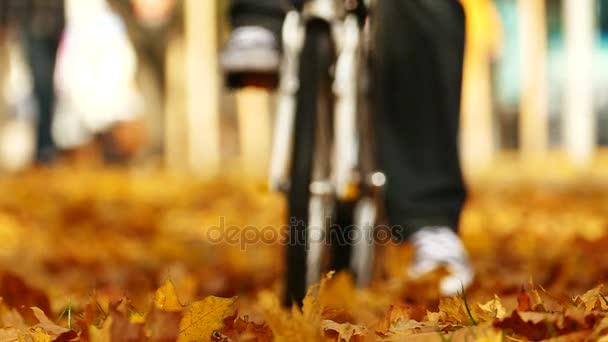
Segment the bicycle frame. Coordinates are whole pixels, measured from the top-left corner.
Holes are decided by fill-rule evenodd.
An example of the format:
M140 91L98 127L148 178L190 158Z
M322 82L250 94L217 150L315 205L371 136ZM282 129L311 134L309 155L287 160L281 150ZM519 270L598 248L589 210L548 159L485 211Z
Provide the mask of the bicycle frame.
M282 33L284 54L281 70L281 80L279 85L276 123L274 132L272 158L271 157L269 184L271 189L277 191L285 191L289 185L289 171L293 139L295 104L295 95L299 87L298 78L299 57L305 37L305 23L310 20L324 20L330 25L338 56L335 67L333 90L336 100L334 112L334 126L333 174L329 184L311 186L311 190L331 187L340 199L348 199L353 197L353 189L358 180L355 172L358 161L359 142L357 138L357 99L358 91L356 79L359 53L361 46L361 30L354 14L348 12L343 0L311 0L304 4L302 12L292 11L287 14Z
M288 192L293 148L296 102L296 97L300 86L299 81L300 56L306 36L306 25L313 20L327 23L334 46L335 58L332 70L331 94L333 99L333 110L327 117L319 117L316 127L316 140L311 182L309 186L307 253L306 284L310 286L319 281L322 269L324 248L323 230L327 228L326 220L333 214L336 201L357 203L354 207L353 222L362 242L354 247L350 263L351 269L358 273L356 280L358 286L367 286L370 280L373 249L373 232L379 213L379 189L385 184L382 173L374 172L370 146L364 146L372 140L369 127L362 128L370 123L369 117L362 118L361 100L363 87L359 78L367 40L357 17L353 11L358 1L338 0L310 0L305 3L301 12L293 11L288 13L283 28L283 57L278 95L277 112L270 169L269 186L276 191Z

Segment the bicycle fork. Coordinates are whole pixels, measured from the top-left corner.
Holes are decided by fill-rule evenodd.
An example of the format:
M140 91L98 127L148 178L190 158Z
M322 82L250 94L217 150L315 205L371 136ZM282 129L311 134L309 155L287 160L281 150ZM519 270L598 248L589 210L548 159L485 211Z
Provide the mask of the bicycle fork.
M359 63L361 32L355 15L350 15L343 21L331 21L332 36L337 48L337 57L331 90L335 99L333 114L325 118L317 118L317 137L312 179L310 186L309 216L306 241L306 283L308 287L319 281L325 258L328 219L333 215L335 199L344 200L354 200L358 195L356 189L359 181L356 171L359 160L359 147L357 113L358 88L357 75ZM296 11L288 13L283 26L283 57L274 132L270 169L269 185L272 190L286 192L290 185L290 171L293 147L296 100L299 84L298 74L300 63L300 56L306 34L302 16ZM357 286L367 286L371 275L371 261L373 249L373 242L371 238L376 218L375 203L370 199L363 199L356 205L354 221L361 246L355 246L351 266L357 275Z

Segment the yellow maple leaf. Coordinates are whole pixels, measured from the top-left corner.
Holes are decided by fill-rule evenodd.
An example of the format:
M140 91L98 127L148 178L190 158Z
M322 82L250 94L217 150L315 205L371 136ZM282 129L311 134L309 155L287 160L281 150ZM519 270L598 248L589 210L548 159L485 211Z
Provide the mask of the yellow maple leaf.
M366 329L364 326L356 325L349 323L343 323L341 324L331 320L324 320L322 323L323 330L330 330L334 331L338 333L338 342L343 340L347 342L351 340L353 336L364 336Z
M439 310L441 314L436 316L427 314L430 321L440 321L444 323L459 324L470 325L472 322L470 317L466 309L464 301L461 297L448 297L440 299Z
M599 304L601 308L605 310L608 306L606 303L606 298L602 295L603 285L600 285L588 291L584 294L575 298L574 302L581 306L587 311L591 311Z
M323 308L338 308L348 310L354 305L355 291L351 273L342 272L335 275L332 273L328 274L327 277L322 280L323 284L320 286L319 293L319 301Z
M478 319L483 321L487 321L495 319L502 319L506 317L506 310L502 304L498 296L495 294L495 298L482 305L482 304L478 303L475 312Z
M327 285L330 280L334 277L336 271L330 271L321 279L319 283L314 285L310 286L304 299L303 300L302 311L303 317L307 320L316 324L320 323L323 310L324 306L320 299L320 294L326 292Z
M179 300L175 286L169 277L167 277L164 284L155 292L154 300L157 307L163 311L172 312L180 312L183 310L183 306Z
M44 331L40 328L35 329L29 333L29 336L33 342L51 342L51 336Z
M224 319L234 314L235 310L234 305L237 297L227 298L222 298L213 296L209 296L202 300L193 303L188 306L184 316L180 323L180 332L178 338L178 342L203 341L211 341L213 333L221 329L224 325Z
M146 318L145 314L144 314L137 312L131 312L129 316L129 319L130 323L135 324L144 324L145 322L145 318Z
M275 294L268 291L262 291L258 296L258 306L263 310L266 323L269 325L273 333L273 340L279 342L317 341L322 340L322 332L318 325L307 318L297 306L292 307L291 312L287 312L282 309L279 300ZM312 295L308 298L312 301Z

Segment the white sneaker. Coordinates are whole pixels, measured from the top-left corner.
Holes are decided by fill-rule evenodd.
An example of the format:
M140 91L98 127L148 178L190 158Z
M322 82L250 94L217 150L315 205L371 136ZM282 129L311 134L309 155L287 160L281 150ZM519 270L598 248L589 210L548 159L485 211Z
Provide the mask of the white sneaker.
M425 227L412 235L410 240L414 244L415 254L413 262L409 269L409 275L413 278L418 278L441 267L446 267L450 274L442 279L440 283L440 291L443 296L452 296L457 294L468 287L472 283L474 276L474 272L467 253L460 239L455 232L447 227Z
M252 26L245 26L235 29L232 33L230 39L222 53L220 59L220 64L225 72L277 72L280 64L280 55L277 41L273 33L269 30L262 27Z

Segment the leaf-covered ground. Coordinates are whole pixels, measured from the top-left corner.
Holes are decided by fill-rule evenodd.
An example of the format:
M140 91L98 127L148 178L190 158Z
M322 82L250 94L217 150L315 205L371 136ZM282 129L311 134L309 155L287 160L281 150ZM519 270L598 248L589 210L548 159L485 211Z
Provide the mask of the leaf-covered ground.
M248 186L236 178L205 182L153 171L95 170L60 167L50 170L37 170L12 178L0 178L0 341L271 341L351 341L538 340L556 338L575 341L597 340L608 333L608 290L600 285L608 279L608 182L600 171L573 182L568 171L542 172L526 170L527 178L518 177L522 170L506 167L476 181L462 221L463 237L472 254L478 275L474 285L462 296L440 299L437 293L437 274L413 282L404 273L411 254L409 246L391 245L382 247L374 284L370 289L354 289L347 274L328 274L320 284L310 290L302 310L282 310L277 299L281 291L282 247L277 243L252 242L244 244L216 241L216 227L245 229L251 227L277 233L283 223L284 212L282 198Z

